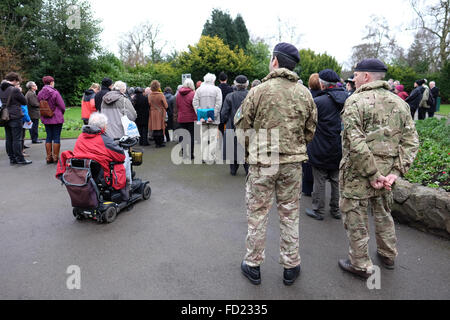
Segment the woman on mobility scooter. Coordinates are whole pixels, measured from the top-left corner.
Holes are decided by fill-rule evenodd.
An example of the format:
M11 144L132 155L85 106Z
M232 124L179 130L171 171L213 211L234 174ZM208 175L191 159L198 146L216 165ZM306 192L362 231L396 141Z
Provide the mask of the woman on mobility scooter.
M62 154L58 166L56 177L66 185L74 207L74 215L79 219L90 217L101 222L113 222L118 212L142 199L146 200L150 197L151 189L147 182L143 182L139 179L134 179L132 186L127 182L124 163L125 159L125 150L121 147L130 148L136 144L138 140L121 139L118 146L113 139L105 135L108 119L104 114L93 113L89 120L89 124L83 127L82 133L77 140L73 151L67 151Z

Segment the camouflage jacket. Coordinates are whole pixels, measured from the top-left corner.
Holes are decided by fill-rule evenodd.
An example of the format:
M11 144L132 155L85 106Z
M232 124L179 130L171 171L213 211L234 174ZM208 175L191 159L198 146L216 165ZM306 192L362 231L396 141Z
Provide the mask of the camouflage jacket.
M250 90L246 98L237 112L234 119L238 137L240 129L246 132L254 131L258 137L262 137L263 128L268 131L267 138L254 140L250 138L250 142L246 144L247 160L249 164L267 164L260 160L267 154L271 155L277 154L276 161L271 157L271 164L281 164L301 162L307 160L306 144L313 140L317 121L317 109L311 94L307 88L297 83L299 78L295 73L281 67L269 73L267 77L262 80L262 84ZM278 143L274 143L276 138L276 130L272 129L278 129Z
M346 101L342 115L344 130L342 134L343 158L340 164L340 171L341 194L344 198L359 199L365 199L382 194L385 190L378 191L371 187L370 181L374 181L381 175L386 176L390 174L401 176L405 174L413 163L419 147L419 141L417 132L407 104L402 99L390 92L388 83L384 81L375 81L362 86Z

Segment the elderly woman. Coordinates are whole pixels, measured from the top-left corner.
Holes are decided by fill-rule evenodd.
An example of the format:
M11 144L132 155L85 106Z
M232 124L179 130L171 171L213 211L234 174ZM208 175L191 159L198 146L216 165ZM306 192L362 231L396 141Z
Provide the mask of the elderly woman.
M90 159L99 163L103 169L105 181L112 181L112 187L117 190L123 190L123 199L125 200L129 198L126 190L126 171L123 163L125 160L125 152L121 147L114 143L113 139L105 134L108 123L108 118L104 114L98 113L91 113L89 120L88 125L83 126L82 131L75 144L73 152L75 158L86 159ZM110 171L109 166L111 162L117 162L121 164L115 164L113 170L114 178L110 179Z
M201 119L201 146L203 161L208 162L213 162L216 160L217 146L217 133L220 122L220 112L222 105L222 91L218 87L214 85L216 78L214 74L209 73L204 76L204 81L201 86L197 90L194 96L193 105L196 113L198 109L214 109L214 119L208 118L207 120Z
M160 83L156 80L153 80L150 86L151 92L148 97L149 104L150 108L149 125L149 130L153 130L153 136L156 144L156 148L160 148L165 146L164 141L165 120L166 112L168 104L164 95L161 91Z
M194 159L194 135L195 123L197 120L197 116L194 109L192 104L195 93L195 88L193 80L188 77L184 82L182 86L178 91L174 110L174 122L179 124L179 127L188 131L190 135L190 155L191 160ZM185 149L186 142L183 145L183 155L188 154ZM183 139L183 136L179 136L179 143L182 143Z
M52 163L57 163L58 161L60 149L60 137L64 120L65 104L59 92L55 88L55 81L53 77L49 76L45 76L42 80L44 84L43 89L39 92L38 97L39 102L46 101L53 112L53 117L46 117L41 114L41 121L45 126L47 136L46 139L46 158L47 164Z
M38 139L38 133L40 114L40 110L39 108L40 104L37 97L36 92L38 88L35 82L30 81L25 85L28 90L25 96L27 103L29 115L33 124L30 130L30 134L31 138L33 144L42 144L42 141Z
M104 95L103 100L101 107L101 113L106 115L108 119L108 126L106 132L107 135L113 139L120 139L125 135L124 130L121 119L125 114L129 120L134 121L136 120L137 114L130 100L125 96L126 92L126 85L123 81L118 81L114 83L112 91L109 92Z

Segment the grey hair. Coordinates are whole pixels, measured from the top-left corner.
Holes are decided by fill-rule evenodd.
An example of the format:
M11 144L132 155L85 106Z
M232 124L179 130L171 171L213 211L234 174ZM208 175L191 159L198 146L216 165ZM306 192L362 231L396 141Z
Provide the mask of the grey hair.
M113 90L116 90L122 92L120 93L125 93L126 91L126 84L124 82L120 81L116 81L113 86Z
M252 88L257 86L261 84L261 81L257 79L253 81L251 85Z
M96 112L91 114L88 124L91 126L95 126L100 128L101 129L105 129L108 122L108 119L106 115L101 113Z
M385 72L368 72L371 76L374 81L381 80L383 80L385 78L386 74Z
M186 88L189 88L195 91L195 88L193 80L189 78L187 78L184 82L182 86Z
M323 80L319 78L319 82L324 86L327 88L331 86L336 86L337 83L335 82L328 82Z
M215 75L211 73L207 73L204 77L204 81L205 83L214 84L215 80L216 82L216 77Z
M28 83L27 81L26 88L29 89L30 89L34 86L36 86L35 82L31 81L29 81Z

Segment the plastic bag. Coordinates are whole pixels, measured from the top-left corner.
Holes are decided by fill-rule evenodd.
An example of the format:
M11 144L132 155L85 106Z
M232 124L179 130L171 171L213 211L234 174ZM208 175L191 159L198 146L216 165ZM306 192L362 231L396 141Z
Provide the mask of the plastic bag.
M140 137L140 135L137 126L134 121L129 120L127 116L125 115L121 117L121 121L124 129L124 134L127 136L132 137L130 138Z

